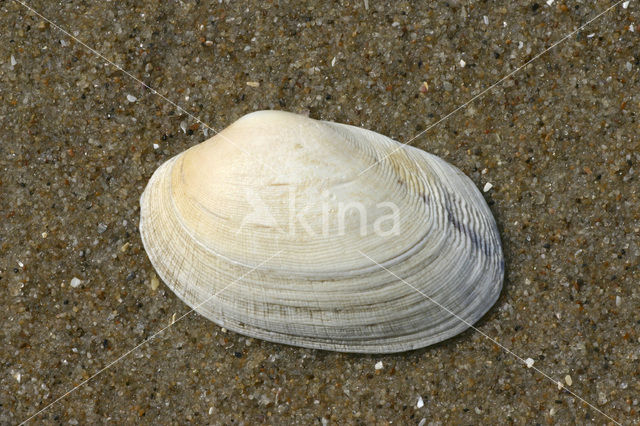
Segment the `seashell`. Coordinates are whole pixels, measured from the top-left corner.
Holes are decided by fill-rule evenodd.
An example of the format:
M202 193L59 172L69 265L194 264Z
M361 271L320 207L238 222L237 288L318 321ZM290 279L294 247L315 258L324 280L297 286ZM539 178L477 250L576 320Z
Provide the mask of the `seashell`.
M155 171L141 197L140 235L147 253L159 276L177 296L196 311L221 326L244 335L285 344L344 352L377 353L401 352L434 344L462 332L486 313L499 297L504 273L504 261L496 223L478 188L462 172L438 157L369 130L278 111L259 111L244 116L215 136L168 160Z

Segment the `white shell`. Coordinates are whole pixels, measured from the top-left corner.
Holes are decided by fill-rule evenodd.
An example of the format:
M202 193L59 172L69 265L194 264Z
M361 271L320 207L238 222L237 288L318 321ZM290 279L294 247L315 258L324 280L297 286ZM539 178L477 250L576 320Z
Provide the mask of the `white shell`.
M181 299L199 313L223 327L248 336L286 344L337 351L371 353L398 352L427 346L458 334L480 318L497 300L503 282L504 262L497 226L480 192L469 178L440 158L368 130L277 111L260 111L244 116L216 136L172 158L156 170L141 197L140 232L145 249L160 277Z

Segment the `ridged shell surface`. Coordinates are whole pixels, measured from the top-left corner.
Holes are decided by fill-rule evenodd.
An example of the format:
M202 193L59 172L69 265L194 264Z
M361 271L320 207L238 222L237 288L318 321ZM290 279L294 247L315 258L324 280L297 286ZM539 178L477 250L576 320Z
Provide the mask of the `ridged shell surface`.
M238 333L278 343L345 352L382 353L406 351L436 343L462 332L486 313L499 297L504 273L503 255L495 221L480 192L469 178L442 159L369 130L278 111L260 111L246 115L210 139L168 160L156 170L141 197L140 231L144 247L157 273L176 295L196 311L221 326Z

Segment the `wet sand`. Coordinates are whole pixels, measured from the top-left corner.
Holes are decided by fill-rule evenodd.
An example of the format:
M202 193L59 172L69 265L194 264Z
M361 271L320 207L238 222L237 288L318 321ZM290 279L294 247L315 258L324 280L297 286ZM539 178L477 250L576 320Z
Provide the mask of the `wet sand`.
M535 57L605 9L612 3L552 2L513 4L446 2L356 2L55 2L33 1L29 5L102 54L102 59L17 2L0 2L0 200L0 294L2 307L0 424L21 423L78 385L88 381L32 419L32 424L142 423L149 424L596 424L638 422L640 386L640 236L639 39L640 15L636 1L614 8L543 55ZM153 171L170 157L206 139L201 121L219 130L248 112L261 109L281 109L368 128L439 155L465 172L483 191L500 228L506 263L506 278L500 299L476 327L438 345L407 353L381 356L342 354L271 344L227 332L193 312L147 342L140 344L190 310L162 283L158 281L138 237L139 197ZM105 58L118 64L139 81L108 64ZM528 357L540 371L525 366ZM162 97L145 88L140 81L157 90Z

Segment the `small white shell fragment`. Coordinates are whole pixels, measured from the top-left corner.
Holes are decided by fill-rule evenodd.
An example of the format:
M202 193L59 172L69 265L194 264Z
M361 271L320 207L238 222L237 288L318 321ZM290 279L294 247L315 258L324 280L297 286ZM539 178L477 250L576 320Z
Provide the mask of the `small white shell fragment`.
M466 63L462 58L459 63L460 65L460 67L464 68L466 65Z
M336 57L333 57L332 61L331 62L331 66L334 67L336 62Z
M424 402L421 396L419 396L416 406L418 408L422 408L424 406Z
M246 84L247 86L256 88L260 86L260 83L256 81L250 81L246 82Z
M484 185L483 190L485 192L487 192L492 189L493 185L490 183L488 182Z
M19 260L18 259L17 263L20 268L24 268L24 264Z
M457 335L481 318L498 299L504 275L504 259L496 223L477 185L455 167L436 156L369 130L280 111L259 111L244 116L213 137L168 160L155 171L141 197L140 228L142 243L160 279L190 307L216 324L243 335L284 344L343 352L376 353L402 352L427 346Z
M418 424L418 426L424 426L426 424L427 420L426 418L422 418Z
M629 30L630 32L634 32L635 30L634 25L632 24L629 25Z
M532 368L534 364L535 361L531 358L527 358L525 361L527 368Z
M150 280L150 285L152 290L154 291L158 289L159 285L159 280L157 276L154 273Z
M595 35L595 33L590 33L592 34L588 34L587 37L588 38L593 38Z
M12 68L18 63L14 56L15 55L11 55L10 60L10 64Z
M183 120L180 124L180 128L186 135L187 131L187 122Z
M126 97L128 101L128 102L132 103L138 100L137 99L135 96L134 96L130 94L127 94Z
M210 407L208 411L208 414L211 415L212 415L214 411L214 407Z
M155 151L156 150L160 148L160 145L156 143L153 143L153 147Z
M15 380L19 383L21 382L21 373L19 372L13 372L13 374L12 374Z
M623 9L627 9L629 5L630 1L626 0L628 1L624 1L622 4Z
M570 375L566 375L564 379L565 379L565 383L569 386L571 386L573 382L572 383L572 379Z
M551 6L554 2L556 0L547 0L546 4L549 6Z
M378 361L375 365L375 367L374 365L375 370L379 370L383 369L383 363L382 361Z
M620 307L622 303L622 298L620 296L616 295L615 302L616 307Z
M77 288L81 283L82 281L76 277L73 277L70 282L70 286L73 288Z
M608 400L604 391L600 391L599 393L598 391L598 403L601 405L607 404Z
M483 16L483 21L486 26L487 24L488 26L489 22L488 16L484 15L486 16Z
M558 390L562 390L564 386L564 384L560 381L558 379L557 384Z

